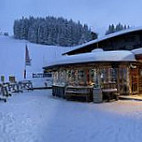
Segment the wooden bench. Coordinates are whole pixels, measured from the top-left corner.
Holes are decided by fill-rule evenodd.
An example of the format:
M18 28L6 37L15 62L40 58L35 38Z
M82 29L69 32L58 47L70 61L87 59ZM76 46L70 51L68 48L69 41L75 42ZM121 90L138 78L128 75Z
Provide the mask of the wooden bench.
M102 89L103 96L103 100L108 100L106 101L114 100L112 99L118 100L119 96L119 94L117 90L117 88L111 88L109 89Z
M84 100L88 102L91 101L91 99L93 87L87 86L67 86L65 89L65 98L68 100L72 99L75 100L86 99Z

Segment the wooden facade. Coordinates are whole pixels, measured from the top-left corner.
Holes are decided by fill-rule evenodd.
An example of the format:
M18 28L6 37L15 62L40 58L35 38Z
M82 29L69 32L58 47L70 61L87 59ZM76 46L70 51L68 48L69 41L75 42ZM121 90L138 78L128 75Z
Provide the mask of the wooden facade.
M74 94L79 94L78 92L83 95L90 101L92 97L92 95L88 98L88 94L86 97L85 95L90 93L86 92L92 92L93 88L98 88L98 87L105 90L106 89L117 89L117 93L119 93L119 95L129 95L138 94L142 93L142 67L140 62L116 62L118 63L112 62L103 63L105 62L98 62L100 63L95 63L79 64L73 65L59 66L55 68L54 67L53 76L53 95L65 98L65 89L68 85L69 88L67 92L71 92L75 92ZM81 90L78 88L81 88L87 93L81 93L81 91L73 91L76 90ZM87 91L87 87L89 90L91 91ZM74 88L75 89L70 89L70 88ZM73 93L72 94L72 96L74 96ZM85 86L86 90L84 88Z
M66 58L50 66L44 68L53 72L53 86L55 90L53 88L54 95L62 94L63 97L65 97L66 91L70 97L71 93L74 97L74 94L81 94L86 98L86 101L90 101L92 97L93 89L95 88L99 88L108 95L108 91L113 92L110 94L115 94L115 96L120 95L133 95L142 93L142 47L142 32L142 28L139 29L124 31L106 37L89 42L77 48L63 54L64 55L69 55L70 58ZM104 50L97 52L93 50L99 47ZM80 91L80 87L85 92L84 94ZM89 56L89 54L91 58L85 58L85 56ZM55 91L57 87L59 91ZM88 99L90 93L92 94ZM141 50L137 50L138 47ZM79 63L78 61L79 58ZM67 63L66 60L67 59Z

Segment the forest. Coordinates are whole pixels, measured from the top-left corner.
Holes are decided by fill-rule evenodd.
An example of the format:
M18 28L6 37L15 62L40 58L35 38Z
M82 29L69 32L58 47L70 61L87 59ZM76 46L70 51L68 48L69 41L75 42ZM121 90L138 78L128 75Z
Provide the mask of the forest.
M14 30L14 37L17 39L24 39L34 43L41 44L49 45L64 46L74 46L82 44L97 38L97 34L94 32L92 32L90 28L86 24L82 25L79 21L77 22L72 21L74 20L68 20L64 18L60 17L58 18L50 16L49 16L45 18L40 18L42 17L35 18L31 16L32 17L27 18L23 17L20 19L14 21L13 32Z

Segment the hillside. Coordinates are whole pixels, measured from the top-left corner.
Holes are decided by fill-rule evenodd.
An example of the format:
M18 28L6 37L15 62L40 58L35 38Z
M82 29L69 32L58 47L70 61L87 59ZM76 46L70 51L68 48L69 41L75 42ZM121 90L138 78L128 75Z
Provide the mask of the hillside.
M27 67L27 71L28 77L31 77L31 74L37 72L42 72L42 67L48 64L48 63L61 56L61 52L62 53L66 51L70 48L50 46L35 44L28 42L24 40L18 40L11 38L13 37L0 36L0 76L3 75L4 75L6 80L8 80L9 75L14 75L18 81L23 79L23 75L25 60L25 44L27 43L30 55L30 57L32 60L32 65L29 67Z

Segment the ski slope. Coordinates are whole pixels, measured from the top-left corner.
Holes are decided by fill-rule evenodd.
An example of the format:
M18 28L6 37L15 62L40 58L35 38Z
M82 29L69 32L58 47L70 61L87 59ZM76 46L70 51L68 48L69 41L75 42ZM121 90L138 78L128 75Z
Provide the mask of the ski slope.
M69 50L71 48L64 47L48 46L44 45L34 44L24 40L17 40L11 37L1 36L0 37L0 76L3 75L4 75L6 80L8 80L8 77L11 75L15 76L17 80L21 80L23 79L23 75L25 62L25 45L27 44L29 50L30 56L30 57L32 60L32 65L27 67L27 74L28 78L30 78L32 73L41 72L42 72L42 67L48 65L49 62L53 61L58 58L60 58L61 54L62 53Z

